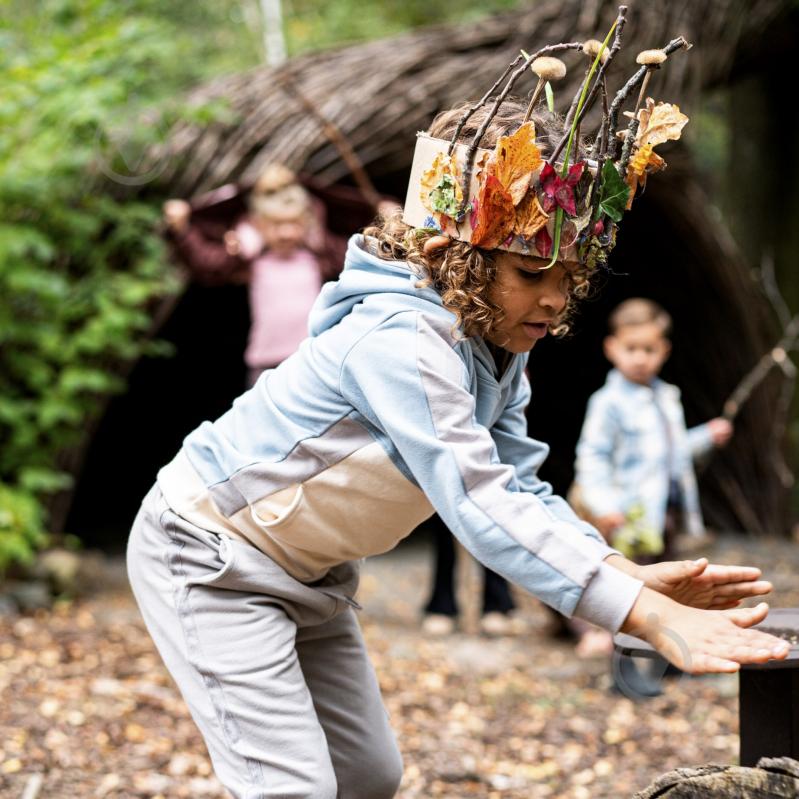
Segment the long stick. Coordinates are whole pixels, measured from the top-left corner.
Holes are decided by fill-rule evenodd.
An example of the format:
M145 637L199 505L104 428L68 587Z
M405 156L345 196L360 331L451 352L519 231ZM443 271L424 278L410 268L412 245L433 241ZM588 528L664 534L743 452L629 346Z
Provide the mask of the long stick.
M796 314L791 320L784 330L782 338L769 352L764 354L757 363L742 379L725 402L723 408L723 417L731 421L735 419L741 407L767 376L773 367L781 365L785 360L789 351L794 350L799 342L799 314Z
M376 209L382 199L371 181L354 149L339 127L324 115L312 101L301 91L297 85L286 72L278 72L276 76L281 87L285 93L298 101L306 111L314 117L320 124L323 131L329 140L336 148L352 174L356 183L370 204Z

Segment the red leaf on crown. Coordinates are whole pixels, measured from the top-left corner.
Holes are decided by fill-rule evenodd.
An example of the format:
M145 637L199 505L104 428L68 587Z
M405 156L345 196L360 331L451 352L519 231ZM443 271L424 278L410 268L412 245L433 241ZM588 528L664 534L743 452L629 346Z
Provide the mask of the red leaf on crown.
M571 216L576 215L576 204L574 190L582 175L585 165L583 160L569 167L568 174L565 178L561 177L549 163L545 164L540 176L540 182L544 194L542 206L548 214L558 206Z
M470 244L490 250L501 246L512 232L515 222L515 208L511 194L505 189L501 183L493 174L489 174L480 192L474 220L471 222L473 227Z
M545 225L538 232L535 236L534 242L537 250L543 258L547 258L551 255L553 241Z

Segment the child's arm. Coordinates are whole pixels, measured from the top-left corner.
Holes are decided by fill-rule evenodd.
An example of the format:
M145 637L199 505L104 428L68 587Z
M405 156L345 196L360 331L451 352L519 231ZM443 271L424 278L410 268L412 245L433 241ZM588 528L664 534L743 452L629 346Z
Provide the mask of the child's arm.
M228 239L224 241L213 240L206 237L197 225L192 224L190 205L184 201L170 200L165 203L164 208L165 219L172 233L173 244L180 259L196 279L207 285L218 285L226 282L242 271L244 264L238 253L233 252Z
M592 538L561 501L554 502L548 487L540 495L525 490L516 467L504 462L488 429L475 420L475 404L460 347L470 347L470 343L453 341L450 318L403 311L378 324L350 348L338 375L342 394L374 429L374 438L385 443L387 454L398 453L394 463L423 490L450 530L481 563L532 593L568 617L582 598L581 617L607 629L619 630L643 584L602 561L613 551L596 536ZM372 308L366 302L358 313L369 314Z
M576 451L575 480L580 489L581 497L587 508L596 519L603 520L603 534L607 536L618 526L624 522L624 506L620 492L615 486L613 460L619 428L618 412L607 395L600 391L590 398Z
M687 439L692 459L698 459L715 447L722 447L726 445L733 433L733 426L731 422L721 416L687 430Z
M731 672L737 671L741 664L765 662L770 659L783 659L788 655L790 648L787 642L765 633L747 628L762 621L769 610L765 602L754 608L743 608L723 611L698 609L679 604L657 592L645 587L641 592L620 630L647 641L673 664L688 673Z
M525 371L521 370L515 381L511 397L501 416L490 431L501 460L514 466L520 489L534 494L560 519L576 525L587 535L605 544L606 537L604 530L599 536L596 528L580 519L566 501L553 493L551 485L538 477L538 471L549 453L549 447L545 444L530 438L527 432L527 422L525 410L529 403L531 394L529 383Z
M606 559L607 563L643 581L645 586L667 596L678 603L702 609L722 610L737 607L743 599L768 594L772 589L771 583L759 579L761 575L760 568L709 564L706 558L690 561L668 561L641 567L618 554L613 554Z

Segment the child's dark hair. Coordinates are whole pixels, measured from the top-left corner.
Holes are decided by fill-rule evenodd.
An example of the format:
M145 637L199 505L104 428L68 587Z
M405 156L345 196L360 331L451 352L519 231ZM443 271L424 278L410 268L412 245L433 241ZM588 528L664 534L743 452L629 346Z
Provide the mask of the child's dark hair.
M671 333L672 321L670 314L658 304L648 299L640 298L631 298L618 305L610 315L608 321L609 330L611 335L615 335L623 327L647 324L654 324L659 328L662 335L667 338Z
M387 260L404 260L417 266L424 279L440 293L445 307L456 315L457 322L467 336L478 335L484 337L498 326L503 317L502 310L489 299L489 289L496 276L495 251L478 248L467 243L453 240L449 246L427 254L424 250L425 243L437 233L433 231L412 228L403 222L401 210L396 210L393 214L382 218L363 232L376 241L376 255ZM480 143L481 148L493 149L500 137L512 134L521 126L527 107L526 101L512 98L505 100L491 121ZM546 111L536 111L531 116L536 132L536 143L543 157L547 157L563 135L564 127L561 117ZM561 335L568 331L568 321L573 311L574 299L585 297L589 288L587 268L569 269L569 288L567 305L551 332ZM428 132L434 138L450 139L469 104L443 112L434 119ZM489 107L483 106L470 117L457 138L459 142L470 142L488 115Z

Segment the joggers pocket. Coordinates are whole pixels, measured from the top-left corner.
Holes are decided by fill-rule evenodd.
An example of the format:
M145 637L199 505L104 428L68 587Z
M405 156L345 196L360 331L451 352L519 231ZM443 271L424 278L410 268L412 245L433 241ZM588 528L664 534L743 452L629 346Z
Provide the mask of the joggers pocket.
M217 555L222 562L222 566L215 571L203 576L188 578L192 584L211 585L219 582L230 572L234 565L235 559L234 557L235 551L231 541L226 535L219 535Z
M169 558L169 567L174 576L185 584L202 585L211 585L219 582L232 570L235 560L235 550L232 542L226 535L213 533L194 526L169 511L162 518L162 524L170 539Z

